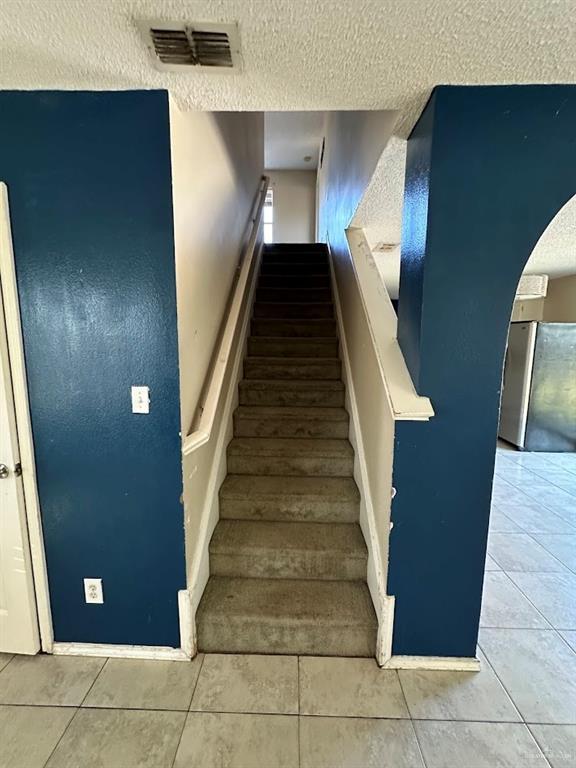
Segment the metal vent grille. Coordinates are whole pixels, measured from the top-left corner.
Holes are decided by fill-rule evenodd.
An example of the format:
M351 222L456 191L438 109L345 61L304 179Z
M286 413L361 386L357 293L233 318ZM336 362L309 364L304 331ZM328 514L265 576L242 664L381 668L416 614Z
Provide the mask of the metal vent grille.
M227 69L239 68L239 53L238 30L236 24L183 24L146 21L138 24L145 37L156 67L163 71L177 71L192 67Z

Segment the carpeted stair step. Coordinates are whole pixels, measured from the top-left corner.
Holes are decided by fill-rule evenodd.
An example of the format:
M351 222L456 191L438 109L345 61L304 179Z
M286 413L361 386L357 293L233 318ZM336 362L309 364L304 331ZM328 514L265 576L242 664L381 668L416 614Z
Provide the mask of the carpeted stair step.
M327 302L331 301L331 288L307 288L303 287L291 288L264 288L258 287L256 293L256 302L287 303L293 302L298 303L310 303Z
M294 358L257 356L244 358L244 378L249 379L310 379L341 380L341 361L337 358L325 358L316 360L312 358Z
M243 578L257 578L308 579L354 581L365 578L367 565L367 550L359 524L347 524L303 522L284 522L221 520L216 526L210 545L210 573L215 576L237 576Z
M299 289L297 288L311 289L330 288L330 280L329 275L309 274L303 274L297 275L290 273L291 274L273 275L261 275L258 282L258 288L282 288Z
M261 265L260 276L266 276L296 274L303 276L313 274L321 274L330 276L330 271L327 259L315 260L299 260L291 259L289 260L281 260L271 261L263 260Z
M299 320L308 318L317 319L334 317L333 303L329 301L327 302L297 303L298 302L256 302L254 306L253 318L266 318L270 319L274 318L295 319Z
M338 342L336 338L331 339L306 337L291 338L285 337L265 337L257 336L248 338L248 356L275 357L290 357L303 358L307 357L318 358L338 358Z
M375 652L377 622L368 589L364 582L278 579L249 579L211 576L197 611L198 649L203 652L248 653L371 657Z
M351 444L346 439L315 439L240 437L232 440L228 447L228 458L227 467L229 472L235 474L266 475L299 475L336 476L343 477L352 476L354 455Z
M239 405L282 406L316 406L339 407L344 406L345 398L344 386L341 381L327 380L297 380L269 379L265 380L251 379L244 379L239 384Z
M349 418L345 408L316 407L257 406L239 406L234 413L234 435L238 437L275 437L298 438L347 438Z
M251 332L252 336L284 337L295 338L305 337L322 338L336 338L336 324L334 320L330 319L306 319L302 320L286 319L260 319L254 318L251 324Z
M358 521L360 495L353 478L329 477L233 475L229 473L220 489L219 504L221 519L260 520L284 522L306 521L313 523L352 523Z

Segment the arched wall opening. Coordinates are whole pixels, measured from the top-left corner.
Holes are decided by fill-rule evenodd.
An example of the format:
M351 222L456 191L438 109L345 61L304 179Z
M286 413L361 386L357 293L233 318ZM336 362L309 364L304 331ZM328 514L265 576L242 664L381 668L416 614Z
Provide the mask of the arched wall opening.
M576 119L576 86L549 86L437 87L408 141L399 302L399 340L419 394L430 396L436 415L428 424L399 424L396 436L394 470L395 497L392 514L394 525L390 539L389 590L396 598L393 650L394 654L470 657L476 653L498 423L502 370L508 329L517 283L537 242L552 219L576 193L576 142L572 128Z

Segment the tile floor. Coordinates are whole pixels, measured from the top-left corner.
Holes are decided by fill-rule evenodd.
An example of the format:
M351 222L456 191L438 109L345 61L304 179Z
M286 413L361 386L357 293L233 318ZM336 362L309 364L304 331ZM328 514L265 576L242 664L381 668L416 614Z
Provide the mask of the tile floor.
M379 670L373 660L353 659L205 655L189 663L41 656L31 658L0 655L0 768L359 768L567 768L576 765L576 455L524 454L499 449L478 654L483 663L480 673L463 673Z

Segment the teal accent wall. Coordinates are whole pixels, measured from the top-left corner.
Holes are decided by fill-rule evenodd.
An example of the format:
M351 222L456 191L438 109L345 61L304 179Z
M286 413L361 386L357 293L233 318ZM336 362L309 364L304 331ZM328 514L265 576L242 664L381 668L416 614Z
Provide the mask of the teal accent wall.
M168 101L165 91L133 92L0 92L0 178L8 185L38 481L55 636L55 641L179 646L177 591L185 587L178 367ZM152 406L148 416L131 414L130 386L149 385ZM103 578L105 604L86 605L83 592L83 577Z
M437 87L408 141L399 303L399 341L419 393L430 397L436 414L428 423L397 423L393 484L398 490L392 509L394 525L390 540L389 592L396 596L393 653L398 654L474 657L477 641L497 434L502 368L512 304L519 277L539 237L557 212L576 192L576 86L501 86L485 87Z

